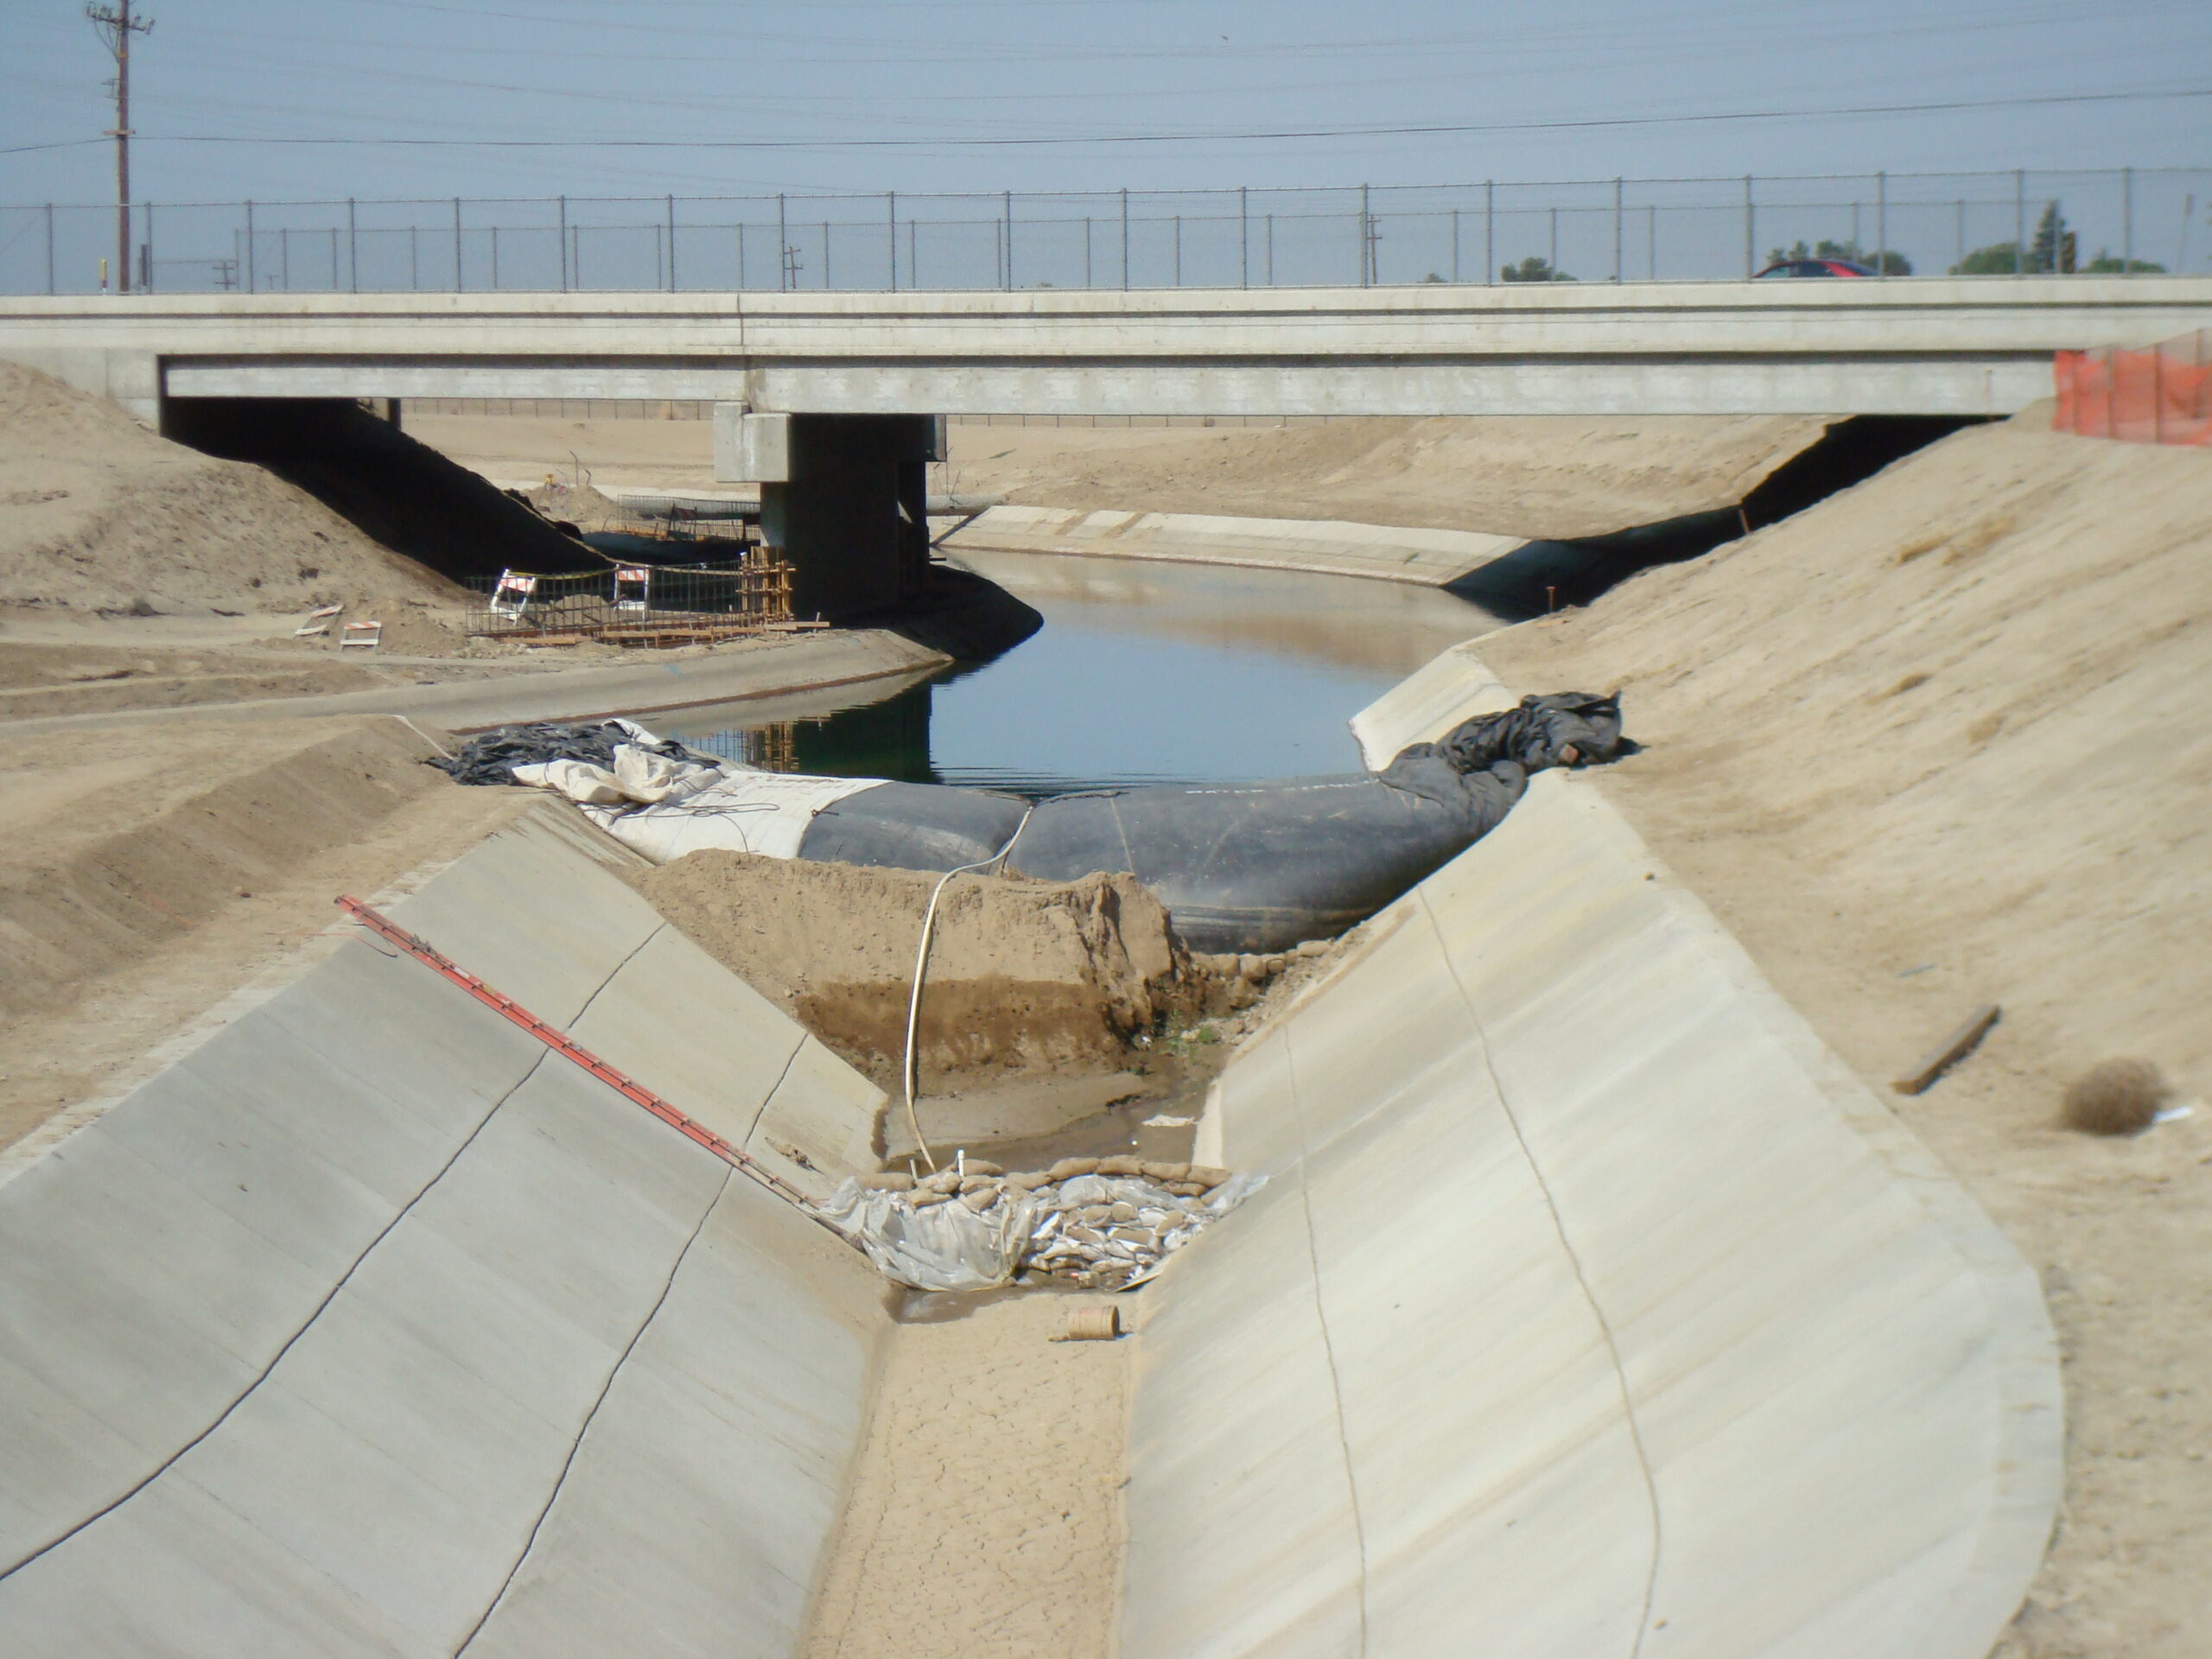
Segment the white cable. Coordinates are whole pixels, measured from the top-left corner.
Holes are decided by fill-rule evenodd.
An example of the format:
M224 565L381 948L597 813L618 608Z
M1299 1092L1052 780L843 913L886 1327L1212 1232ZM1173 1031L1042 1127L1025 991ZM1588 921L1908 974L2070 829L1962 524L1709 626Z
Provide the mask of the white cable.
M916 1033L925 969L938 901L948 883L955 875L1001 863L1009 854L1035 809L1033 801L1007 842L992 856L947 871L934 888L927 906L917 956L906 1027L902 1077L906 1109L917 1146L930 1170L934 1173L938 1165L921 1132L916 1104Z

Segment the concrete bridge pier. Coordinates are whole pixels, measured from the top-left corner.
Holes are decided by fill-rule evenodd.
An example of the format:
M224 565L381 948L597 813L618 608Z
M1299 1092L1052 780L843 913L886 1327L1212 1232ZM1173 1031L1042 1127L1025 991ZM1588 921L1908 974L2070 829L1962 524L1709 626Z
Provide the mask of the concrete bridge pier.
M833 619L890 607L918 595L928 562L927 463L944 457L944 421L935 416L755 413L737 404L717 404L715 412L715 466L717 480L760 483L763 534L795 567L793 606L797 615Z

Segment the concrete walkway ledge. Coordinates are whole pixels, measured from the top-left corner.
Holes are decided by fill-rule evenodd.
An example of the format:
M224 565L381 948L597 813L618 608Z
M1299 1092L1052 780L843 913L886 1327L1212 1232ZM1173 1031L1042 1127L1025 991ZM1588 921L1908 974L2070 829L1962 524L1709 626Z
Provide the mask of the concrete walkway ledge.
M1232 1221L1175 1259L1154 1291L1140 1336L1130 1440L1124 1656L1486 1653L1514 1659L1980 1659L2011 1620L2044 1554L2063 1486L2063 1404L2056 1344L2033 1273L1974 1202L1763 978L1735 939L1660 864L1589 778L1546 772L1501 827L1369 923L1349 958L1231 1059L1208 1104L1196 1155L1270 1178ZM1431 735L1493 695L1496 683L1463 647L1368 721L1376 748ZM1460 709L1440 694L1455 676L1469 695Z
M939 543L945 551L1048 553L1349 575L1441 587L1524 545L1524 538L1457 531L1380 526L1351 523L1003 505L988 509Z

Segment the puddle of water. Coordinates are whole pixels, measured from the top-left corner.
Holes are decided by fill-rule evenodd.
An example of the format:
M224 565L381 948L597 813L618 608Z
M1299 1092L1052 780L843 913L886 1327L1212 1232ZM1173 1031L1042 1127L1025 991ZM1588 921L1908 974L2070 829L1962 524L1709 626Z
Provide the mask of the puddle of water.
M770 721L757 704L686 710L650 722L700 748L787 770L1000 788L1037 797L1096 785L1244 779L1357 770L1361 760L1345 723L1353 714L1443 649L1499 626L1498 613L1440 589L1368 579L1046 556L976 555L962 561L1039 609L1046 624L1031 639L991 662L898 691L780 707Z

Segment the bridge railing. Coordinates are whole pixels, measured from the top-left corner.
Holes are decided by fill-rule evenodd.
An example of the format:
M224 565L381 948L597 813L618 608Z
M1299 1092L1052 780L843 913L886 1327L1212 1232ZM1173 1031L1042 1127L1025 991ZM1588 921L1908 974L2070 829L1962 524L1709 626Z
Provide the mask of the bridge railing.
M1560 279L1616 282L1740 279L1793 252L1857 257L1892 276L2212 270L2212 168L1472 182L1447 186L972 194L859 194L138 203L131 208L130 287L170 292L850 290L1384 285ZM119 284L114 204L0 206L0 294L81 294Z

